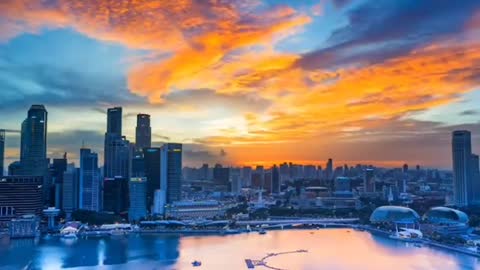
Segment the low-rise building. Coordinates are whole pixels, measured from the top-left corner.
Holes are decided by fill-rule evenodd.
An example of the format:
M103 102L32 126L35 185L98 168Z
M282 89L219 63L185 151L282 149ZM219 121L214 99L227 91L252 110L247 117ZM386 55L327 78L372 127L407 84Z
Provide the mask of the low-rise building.
M171 204L166 207L166 216L177 219L200 219L198 218L210 219L216 217L224 216L226 210L218 201L211 200L207 201L181 201L175 202Z

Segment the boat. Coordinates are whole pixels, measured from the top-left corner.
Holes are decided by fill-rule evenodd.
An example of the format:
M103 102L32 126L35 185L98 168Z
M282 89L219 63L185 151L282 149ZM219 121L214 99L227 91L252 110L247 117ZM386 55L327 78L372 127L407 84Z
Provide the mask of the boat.
M77 238L77 234L74 232L68 232L61 235L61 237L65 239L75 239Z
M115 237L119 237L124 236L128 233L127 232L121 229L114 229L110 231L109 232L110 236Z
M260 235L265 235L266 233L267 232L263 229L260 229L259 232Z
M389 238L402 241L409 242L419 242L422 240L423 236L422 232L418 230L414 229L404 228L400 228L400 230L397 228L395 232L389 236Z
M203 264L199 261L195 260L196 261L192 262L192 266L197 267L201 266Z

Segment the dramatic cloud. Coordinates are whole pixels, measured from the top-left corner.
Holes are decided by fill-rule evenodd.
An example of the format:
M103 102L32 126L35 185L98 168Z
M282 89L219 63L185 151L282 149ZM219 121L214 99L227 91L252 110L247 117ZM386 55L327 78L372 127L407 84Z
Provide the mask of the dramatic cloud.
M32 103L43 103L52 108L87 108L95 122L85 122L76 112L69 112L71 130L81 130L81 126L94 124L99 134L103 133L106 106L125 105L124 126L128 137L133 138L134 115L139 112L151 113L156 139L163 141L180 141L191 145L186 150L197 163L204 159L216 162L222 158L232 162L247 162L253 155L258 163L290 158L307 162L337 155L344 160L376 159L393 163L402 162L415 152L415 137L426 136L443 150L433 150L434 144L418 139L429 154L416 155L418 159L435 160L434 153L447 155L444 145L452 128L464 127L467 115L476 115L476 111L463 109L454 113L460 120L443 130L444 121L423 122L412 120L412 115L447 106L469 92L480 89L480 4L477 0L451 1L446 0L362 1L333 0L309 2L300 8L298 2L266 3L259 0L222 0L136 1L106 0L65 1L0 0L0 65L1 113L11 113ZM61 141L52 144L51 155L62 152ZM396 148L388 154L398 154L398 160L382 152L388 144ZM349 158L347 154L350 149L357 149ZM326 7L333 16L324 16ZM26 43L37 50L30 51ZM60 132L58 124L53 132Z

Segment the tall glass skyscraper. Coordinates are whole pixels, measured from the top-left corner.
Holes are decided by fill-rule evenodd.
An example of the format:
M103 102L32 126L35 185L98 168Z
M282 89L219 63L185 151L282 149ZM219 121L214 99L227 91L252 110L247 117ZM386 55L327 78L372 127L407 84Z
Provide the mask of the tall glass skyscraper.
M5 137L5 132L4 130L0 130L0 176L3 176L4 174L4 155Z
M471 132L464 130L461 130L452 132L452 153L453 171L454 177L453 181L454 199L455 206L464 206L469 205L473 198L471 160L472 160L471 139Z
M116 177L128 179L129 177L131 150L129 141L122 135L122 107L116 107L114 108L109 108L107 112L107 132L105 133L104 156L104 176L107 178L116 178Z
M144 162L145 176L147 180L146 194L147 198L147 207L151 207L153 205L154 199L155 190L160 189L161 159L161 148L144 148Z
M27 118L23 121L21 131L21 149L20 158L21 168L20 172L22 175L37 176L43 176L43 197L45 201L48 197L48 190L49 188L47 175L48 173L47 146L47 117L48 113L43 105L32 105L29 110Z
M80 151L80 167L79 200L79 208L81 209L93 211L100 211L101 202L100 199L101 184L100 173L98 166L98 157L97 153L93 153L90 149L82 148Z
M138 114L137 116L136 137L136 147L137 151L143 151L144 148L148 148L151 147L151 134L150 119L150 115L146 114Z
M181 190L182 168L182 144L174 143L166 143L161 148L161 167L160 171L161 175L161 189L166 190L167 198L167 203L170 203L181 200Z
M479 157L478 155L472 154L471 159L471 167L472 187L472 192L473 196L472 201L474 204L479 205L480 203L480 170Z

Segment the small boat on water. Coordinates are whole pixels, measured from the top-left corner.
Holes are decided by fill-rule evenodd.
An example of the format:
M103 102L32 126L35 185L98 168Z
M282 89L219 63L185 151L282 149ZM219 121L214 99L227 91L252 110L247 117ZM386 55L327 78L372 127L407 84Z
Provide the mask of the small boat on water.
M127 232L121 229L114 229L109 232L110 236L115 237L122 237L126 235L127 233Z
M69 232L69 233L62 234L61 237L65 239L75 239L77 238L77 234L73 232Z
M267 232L263 229L260 229L259 232L260 235L265 235L266 233Z
M203 264L199 261L195 260L196 261L192 262L192 266L197 267L201 266Z

